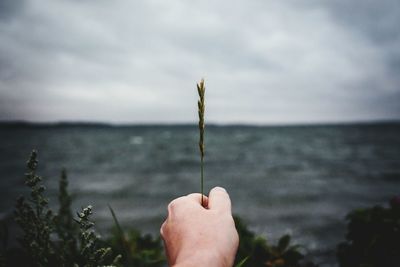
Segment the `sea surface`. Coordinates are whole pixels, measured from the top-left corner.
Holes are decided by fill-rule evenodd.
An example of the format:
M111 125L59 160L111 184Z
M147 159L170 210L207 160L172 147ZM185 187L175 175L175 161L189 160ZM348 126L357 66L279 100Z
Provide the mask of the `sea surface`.
M282 235L288 233L292 235L295 242L302 244L321 266L335 266L335 248L338 242L344 240L346 227L345 216L352 209L372 206L376 204L385 205L392 196L400 194L400 123L381 123L379 124L259 127L245 126L210 126L206 128L205 185L206 191L217 185L225 187L231 196L234 213L242 217L252 230L273 242ZM197 127L188 125L148 126L116 126L88 124L32 125L2 123L0 127L0 214L3 219L9 217L17 196L26 192L24 185L25 164L32 149L37 149L39 156L39 174L44 177L52 205L57 203L58 181L62 167L67 169L69 181L69 188L74 197L73 208L77 210L89 204L93 205L97 229L105 235L113 223L107 204L113 207L122 225L131 226L156 235L166 215L166 206L174 198L200 190L200 172Z

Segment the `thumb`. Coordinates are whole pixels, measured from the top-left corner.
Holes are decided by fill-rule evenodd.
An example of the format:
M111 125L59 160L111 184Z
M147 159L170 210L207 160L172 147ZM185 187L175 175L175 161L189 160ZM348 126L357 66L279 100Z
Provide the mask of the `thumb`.
M210 210L217 210L221 212L231 212L231 202L229 196L227 192L224 188L220 187L215 187L210 191L208 199L208 206Z

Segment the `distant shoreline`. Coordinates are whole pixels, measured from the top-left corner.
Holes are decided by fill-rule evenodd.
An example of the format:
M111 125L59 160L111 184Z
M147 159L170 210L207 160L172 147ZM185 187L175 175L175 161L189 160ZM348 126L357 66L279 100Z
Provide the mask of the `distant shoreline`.
M3 128L63 128L75 127L92 128L153 128L162 127L160 128L171 127L188 128L197 127L197 123L118 123L99 122L81 121L74 122L70 121L50 122L15 121L0 121L0 127ZM208 123L206 127L209 128L220 128L218 127L227 128L281 128L316 127L359 126L395 126L400 125L400 120L379 120L375 121L366 121L344 122L298 123L274 124L228 123Z

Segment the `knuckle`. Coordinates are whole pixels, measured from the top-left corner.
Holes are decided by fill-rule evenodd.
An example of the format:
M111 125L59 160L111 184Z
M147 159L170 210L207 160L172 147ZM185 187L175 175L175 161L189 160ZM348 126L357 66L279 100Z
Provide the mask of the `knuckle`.
M161 227L160 230L160 235L163 239L164 238L164 234L163 227Z
M166 221L161 225L160 230L160 234L163 239L164 239L165 235L167 231L167 223Z
M175 209L177 205L177 199L176 199L172 201L168 204L168 209Z
M174 201L173 201L169 203L167 207L169 211L174 209L175 205L176 205Z
M183 200L183 197L181 197L176 199L175 199L168 204L168 211L170 212L176 209L180 204Z

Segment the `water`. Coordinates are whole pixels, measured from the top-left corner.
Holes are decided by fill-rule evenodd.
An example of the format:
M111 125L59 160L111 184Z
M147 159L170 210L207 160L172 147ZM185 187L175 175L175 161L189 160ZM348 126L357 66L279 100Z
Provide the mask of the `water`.
M231 195L234 213L240 215L249 225L251 229L273 241L285 233L291 233L295 241L305 245L308 251L325 267L335 263L334 249L337 243L345 238L345 216L351 209L386 203L390 197L400 193L400 124L374 124L368 125L266 127L208 127L206 133L205 190L217 185L225 187ZM188 126L157 126L111 127L98 125L30 126L8 126L3 124L0 128L0 171L2 175L0 182L0 211L3 217L10 214L16 197L24 192L23 177L26 161L32 148L39 151L39 173L45 177L51 201L56 202L59 172L64 166L68 171L70 190L74 196L73 208L77 210L82 206L93 204L98 227L103 234L112 224L112 218L106 204L112 205L123 225L136 227L144 231L156 234L166 214L166 205L174 198L199 190L199 157L197 148L198 134L196 127Z

